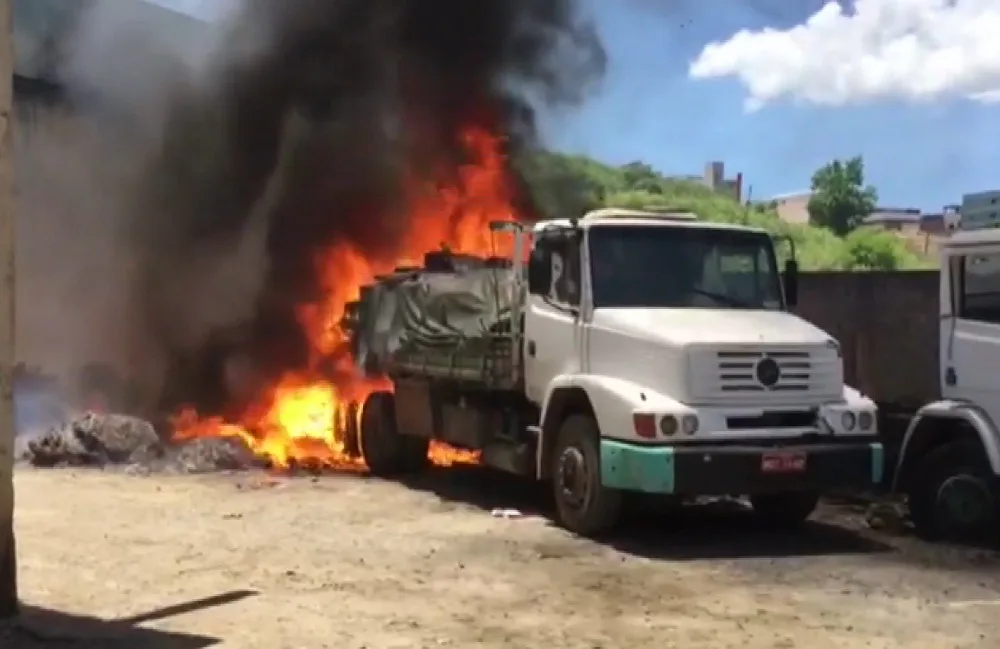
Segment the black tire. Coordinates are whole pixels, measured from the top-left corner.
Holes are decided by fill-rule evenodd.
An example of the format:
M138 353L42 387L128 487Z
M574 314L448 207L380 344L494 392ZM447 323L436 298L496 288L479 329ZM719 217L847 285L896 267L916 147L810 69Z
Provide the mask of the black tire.
M952 542L995 541L1000 528L1000 482L992 471L982 446L978 441L962 440L945 444L932 450L917 462L910 474L906 490L910 519L918 535L926 539ZM967 500L961 503L950 497L949 492Z
M384 392L375 392L368 396L363 406L359 436L359 445L362 456L372 475L383 477L391 477L420 471L427 465L429 440L421 438L401 435L397 429L395 411L394 394Z
M551 472L553 489L559 524L573 533L587 537L596 537L611 531L617 524L622 511L623 494L619 491L605 487L601 482L599 443L599 429L593 418L585 415L572 415L563 422L559 430L553 455Z
M802 491L751 495L750 500L755 517L767 528L782 530L791 530L802 526L808 519L817 507L819 500L819 496L816 492Z

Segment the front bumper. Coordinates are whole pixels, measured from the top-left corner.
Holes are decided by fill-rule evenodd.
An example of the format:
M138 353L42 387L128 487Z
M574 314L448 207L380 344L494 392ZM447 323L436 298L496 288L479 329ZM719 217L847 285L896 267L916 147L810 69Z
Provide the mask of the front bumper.
M785 491L829 491L848 488L865 488L879 485L883 480L885 460L882 444L876 442L802 443L779 446L771 444L751 444L648 446L601 439L601 478L604 486L627 491L690 496L752 494ZM797 452L806 454L805 469L797 472L771 473L761 470L764 455L776 452Z

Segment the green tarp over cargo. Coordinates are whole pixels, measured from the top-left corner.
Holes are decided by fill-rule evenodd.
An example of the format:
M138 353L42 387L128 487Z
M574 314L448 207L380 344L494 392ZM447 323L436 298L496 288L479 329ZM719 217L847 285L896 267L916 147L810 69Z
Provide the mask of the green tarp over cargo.
M504 354L510 354L509 336L511 316L515 302L520 299L518 283L512 269L501 267L488 267L481 261L455 264L452 271L419 270L398 272L363 289L361 298L353 315L353 351L356 362L369 374L389 374L401 360L422 356L443 360L446 355L454 364L481 363L483 354L496 350L497 344L508 343Z

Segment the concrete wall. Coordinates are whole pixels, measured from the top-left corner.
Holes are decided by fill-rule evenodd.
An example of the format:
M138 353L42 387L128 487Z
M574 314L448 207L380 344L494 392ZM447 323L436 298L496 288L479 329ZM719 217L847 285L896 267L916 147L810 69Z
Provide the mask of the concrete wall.
M842 345L847 382L880 402L905 406L917 406L938 396L938 295L939 271L925 271L848 273L844 272L804 273L801 277L798 313L835 337Z
M13 253L15 248L12 191L13 181L12 155L13 141L10 114L13 102L12 91L13 64L8 36L12 29L10 4L0 2L0 34L4 40L4 47L0 47L0 76L5 76L8 81L0 86L0 213L0 261L3 277L0 293L0 618L10 617L17 612L17 592L15 546L13 523L14 499L13 471L15 427L13 402L14 328L14 285Z
M79 116L67 105L18 97L14 137L18 259L17 359L63 377L98 357L123 368L127 362L124 342L132 330L127 301L131 296L130 258L123 244L129 233L121 199L127 185L128 163L136 158L113 138L105 137L102 123Z

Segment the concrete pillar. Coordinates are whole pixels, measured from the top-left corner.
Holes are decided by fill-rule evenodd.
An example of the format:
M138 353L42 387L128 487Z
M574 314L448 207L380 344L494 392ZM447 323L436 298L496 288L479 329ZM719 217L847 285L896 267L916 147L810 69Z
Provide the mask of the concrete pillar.
M13 402L15 271L12 142L13 114L13 33L11 0L0 0L0 617L14 616L18 610L16 559L13 525L14 493L13 481L14 439L15 432Z

